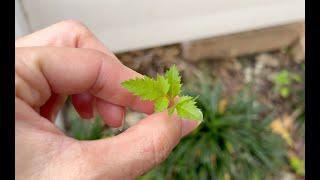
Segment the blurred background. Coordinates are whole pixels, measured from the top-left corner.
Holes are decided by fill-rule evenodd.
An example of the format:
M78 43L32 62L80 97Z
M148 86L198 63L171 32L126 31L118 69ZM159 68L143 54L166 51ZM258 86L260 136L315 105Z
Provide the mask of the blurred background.
M158 73L162 73L175 63L182 74L182 80L185 85L184 94L199 95L198 104L204 115L204 121L194 133L183 139L166 161L155 169L138 179L287 179L304 179L304 134L305 108L304 104L305 60L304 30L305 0L226 0L222 1L214 0L164 0L160 1L140 0L15 0L15 33L17 38L63 20L74 19L82 22L127 66L143 74L154 76ZM103 125L99 117L89 120L80 119L68 100L57 119L57 126L68 135L81 140L105 138L119 134L145 116L128 110L124 126L120 128L110 128Z

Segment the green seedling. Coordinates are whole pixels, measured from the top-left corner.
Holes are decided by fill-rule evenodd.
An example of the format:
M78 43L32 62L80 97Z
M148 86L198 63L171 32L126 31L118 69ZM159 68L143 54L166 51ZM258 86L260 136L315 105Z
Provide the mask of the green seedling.
M123 82L122 86L135 95L140 97L142 100L146 100L154 102L155 112L161 112L167 110L170 116L175 112L177 112L178 116L184 119L189 119L193 120L202 121L203 117L201 110L196 106L196 98L189 96L180 96L182 84L181 81L181 77L176 66L172 66L164 75L159 75L154 79L147 76L140 78L131 79Z
M299 83L303 82L302 81L302 79L300 75L299 74L291 73L286 70L283 70L276 75L274 79L275 89L281 96L281 97L285 98L289 97L291 93L290 88L290 87L294 82Z
M270 130L270 124L274 118L272 113L262 117L260 113L267 111L267 107L257 101L257 97L250 87L232 96L227 96L223 95L223 87L219 83L214 86L202 84L197 84L198 86L194 89L185 89L184 93L193 96L200 95L197 100L197 105L203 113L203 121L195 131L182 139L178 146L176 147L165 162L139 179L144 180L150 179L155 180L161 180L165 179L172 180L194 179L205 180L209 179L218 180L234 180L277 179L273 176L280 172L285 165L286 149L285 143L281 137ZM227 99L228 104L222 112L220 104Z
M290 85L291 83L291 78L289 76L289 72L286 70L284 70L282 71L276 75L275 79L275 83L279 85Z
M71 128L70 132L72 137L79 140L93 140L100 139L106 136L103 135L104 125L101 119L96 117L94 121L83 120L78 117L73 117L71 120Z
M290 162L290 165L291 167L297 175L302 176L306 175L305 174L304 164L303 160L302 160L298 157L294 155L289 158Z

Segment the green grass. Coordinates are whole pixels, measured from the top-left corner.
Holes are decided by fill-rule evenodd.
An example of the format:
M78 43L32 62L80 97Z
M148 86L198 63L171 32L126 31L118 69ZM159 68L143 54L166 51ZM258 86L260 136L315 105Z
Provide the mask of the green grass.
M92 121L86 120L84 120L76 116L74 116L73 118L72 116L71 123L70 136L76 139L81 140L95 140L110 136L112 136L113 135L111 131L109 130L105 130L104 125L100 117L94 118L96 119Z
M182 140L165 162L160 166L139 179L223 179L264 179L268 176L277 174L285 162L285 148L283 140L277 135L273 134L269 128L269 124L272 119L271 116L261 119L260 114L264 108L254 101L254 96L249 91L244 91L234 97L228 99L230 102L224 112L219 109L219 103L221 99L221 86L216 86L214 89L207 86L203 86L198 99L198 105L202 111L204 116L204 121L196 131ZM198 95L200 92L187 92L191 95Z
M197 101L198 107L202 110L204 120L200 126L190 135L181 140L181 142L173 151L166 161L161 165L138 179L160 179L201 179L245 179L264 179L278 173L285 164L286 154L286 148L284 142L281 137L271 132L269 124L274 117L270 116L262 118L261 113L266 109L255 101L255 96L248 88L235 96L227 98L227 105L224 109L219 104L223 98L221 94L222 90L220 85L215 86L215 88L203 85L200 91L187 91L186 94L193 96L200 95ZM99 139L112 134L105 134L112 131L105 131L101 119L97 117L94 121L82 120L76 116L72 116L71 125L71 136L80 140L90 140Z

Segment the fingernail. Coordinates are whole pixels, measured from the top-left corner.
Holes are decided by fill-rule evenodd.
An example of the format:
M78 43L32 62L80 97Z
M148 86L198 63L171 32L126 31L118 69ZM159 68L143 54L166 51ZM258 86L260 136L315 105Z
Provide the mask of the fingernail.
M182 126L181 137L183 137L190 133L198 127L201 122L202 121L186 120L182 120Z

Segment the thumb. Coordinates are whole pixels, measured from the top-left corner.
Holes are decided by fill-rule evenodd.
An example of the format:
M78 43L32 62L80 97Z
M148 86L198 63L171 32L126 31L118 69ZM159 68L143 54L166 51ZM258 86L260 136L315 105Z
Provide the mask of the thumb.
M151 115L140 121L135 125L120 135L107 139L95 141L93 142L95 147L96 153L101 154L104 158L100 159L104 165L103 175L105 178L107 174L111 179L121 179L134 178L144 173L164 161L172 150L179 142L182 137L197 127L198 123L195 121L187 121L181 120L175 115L169 116L167 112L162 112Z

